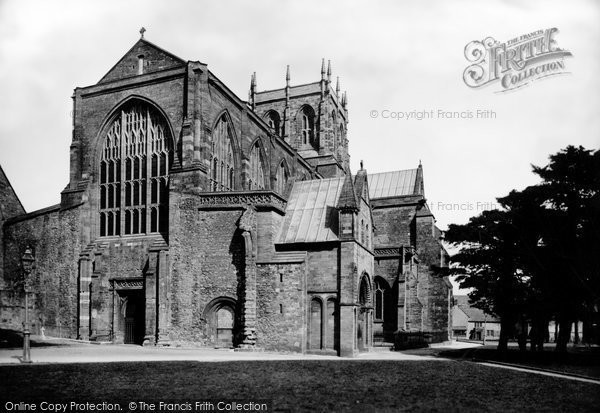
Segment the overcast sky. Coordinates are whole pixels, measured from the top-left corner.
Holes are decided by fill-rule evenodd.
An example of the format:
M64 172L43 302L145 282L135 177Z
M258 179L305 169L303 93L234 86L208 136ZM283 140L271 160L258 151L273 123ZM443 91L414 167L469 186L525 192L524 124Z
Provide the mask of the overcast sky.
M292 85L320 80L321 57L332 60L334 78L340 75L342 90L347 90L350 122L348 128L353 172L362 158L369 173L417 167L420 159L424 167L426 196L441 228L453 222L462 223L485 208L492 207L496 197L537 182L530 164L544 165L548 156L569 144L598 148L600 141L600 2L594 1L264 1L44 1L0 0L0 162L28 212L58 203L68 178L73 88L95 84L138 39L140 26L147 28L145 38L184 59L202 61L241 98L246 99L251 73L256 70L259 90L284 87L286 65L290 64ZM464 56L465 44L491 36L501 42L532 32L554 27L560 31L554 36L558 46L573 53L565 62L566 75L550 77L510 93L496 93L498 86L472 90L463 83L463 72L468 63ZM393 111L495 111L496 119L449 119L399 120L382 118L385 111Z

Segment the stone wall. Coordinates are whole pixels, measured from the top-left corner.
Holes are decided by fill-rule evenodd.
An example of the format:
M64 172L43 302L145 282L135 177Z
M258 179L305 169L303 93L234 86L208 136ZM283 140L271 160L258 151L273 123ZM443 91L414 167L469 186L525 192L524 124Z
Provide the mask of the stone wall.
M398 327L402 328L404 324L407 330L414 331L420 330L437 333L448 332L449 314L448 298L451 290L450 282L440 275L436 268L440 266L440 259L442 248L436 234L440 233L435 229L433 216L416 216L418 204L411 201L404 203L401 199L395 200L372 200L375 231L375 248L379 248L384 253L392 250L386 247L416 247L417 261L410 265L406 265L402 272L399 268L399 262L380 255L377 259L374 273L389 282L394 281L394 276L400 272L399 282L405 280L405 284L401 285L398 291L399 304L405 301L405 308L398 311Z
M111 329L115 316L114 311L118 311L118 306L114 309L111 287L111 280L120 279L132 279L144 280L147 273L155 274L156 268L156 263L149 251L153 243L163 241L160 235L153 236L131 236L106 239L93 248L93 270L90 291L90 339L106 341L110 339Z
M3 240L3 225L5 221L12 217L13 217L26 213L22 205L3 170L0 165L0 240ZM0 289L4 289L4 248L0 248Z
M178 208L173 211L169 237L171 270L170 305L171 318L169 330L172 340L193 341L199 343L207 343L205 312L209 303L220 296L235 299L238 306L236 313L240 316L243 294L245 268L244 249L244 241L237 225L242 213L242 209L206 210L199 210L196 197L189 195L181 197ZM242 320L238 318L235 322L239 325Z
M257 293L258 297L257 310L257 347L269 350L277 350L303 352L306 347L306 290L306 265L302 263L288 263L284 264L258 264L257 269Z
M372 201L373 209L373 218L375 229L374 247L394 246L395 247L411 245L411 231L410 224L414 215L414 208L408 207L398 207L376 208L377 203Z
M43 326L47 335L76 338L77 332L77 285L79 252L82 248L80 236L81 208L62 210L56 207L43 212L33 213L8 221L4 227L3 243L5 252L4 273L4 288L1 292L1 307L0 326L4 328L21 330L22 326L23 314L22 272L20 260L27 245L33 247L35 258L35 267L30 276L31 286L31 329L34 334L39 334Z
M450 313L449 298L452 289L447 277L443 277L439 271L441 263L442 247L437 236L438 232L434 225L433 216L416 217L417 252L419 259L418 271L419 277L419 297L423 305L423 330L446 335L444 339L448 339Z
M313 245L308 252L307 267L307 272L308 276L307 283L307 291L324 292L337 291L339 270L338 265L338 247L335 245Z

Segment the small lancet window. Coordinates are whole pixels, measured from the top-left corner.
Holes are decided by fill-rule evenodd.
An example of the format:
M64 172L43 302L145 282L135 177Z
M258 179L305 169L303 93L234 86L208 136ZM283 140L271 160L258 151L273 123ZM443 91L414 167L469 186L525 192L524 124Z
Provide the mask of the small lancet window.
M139 75L143 74L144 70L144 55L139 55L138 58L138 75Z

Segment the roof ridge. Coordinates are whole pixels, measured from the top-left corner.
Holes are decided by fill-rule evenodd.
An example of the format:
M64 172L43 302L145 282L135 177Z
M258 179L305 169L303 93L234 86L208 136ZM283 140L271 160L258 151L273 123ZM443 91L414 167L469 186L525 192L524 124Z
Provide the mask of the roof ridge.
M395 170L379 172L373 172L375 173L370 172L369 171L368 176L371 176L385 174L400 172L403 172L416 170L419 168L417 167L415 168L410 168Z

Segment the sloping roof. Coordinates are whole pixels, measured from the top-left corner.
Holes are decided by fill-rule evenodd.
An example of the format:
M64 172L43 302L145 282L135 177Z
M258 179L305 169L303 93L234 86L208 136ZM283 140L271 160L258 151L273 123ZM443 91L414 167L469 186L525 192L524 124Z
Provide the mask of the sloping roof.
M320 242L338 240L338 212L336 208L340 199L346 177L337 177L335 178L295 182L288 200L285 219L278 238L279 243Z
M371 199L380 198L401 196L422 195L421 186L418 179L419 172L419 168L372 174L368 174L369 195Z
M23 206L1 166L0 167L0 221L19 215L24 214L25 210Z
M470 322L499 322L500 320L493 316L485 313L483 310L470 306L468 296L454 296L455 301L457 306L466 314Z
M112 68L100 79L99 84L130 77L138 75L138 56L143 55L145 60L144 73L149 73L172 68L181 67L185 65L186 61L143 38L138 40Z
M347 174L345 178L341 193L338 202L336 206L339 209L350 209L359 210L359 203L353 180L351 175Z

